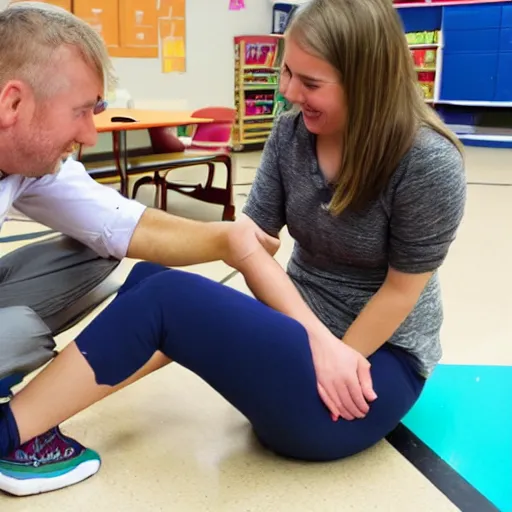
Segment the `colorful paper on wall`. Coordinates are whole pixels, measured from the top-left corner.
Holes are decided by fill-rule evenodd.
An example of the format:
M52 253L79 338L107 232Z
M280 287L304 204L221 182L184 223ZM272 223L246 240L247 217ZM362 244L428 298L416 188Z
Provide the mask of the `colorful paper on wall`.
M185 0L160 0L165 6L167 16L159 18L160 47L161 51L162 73L181 72L185 72L186 68L185 23Z
M229 6L229 10L242 10L246 8L245 4L245 0L230 0Z

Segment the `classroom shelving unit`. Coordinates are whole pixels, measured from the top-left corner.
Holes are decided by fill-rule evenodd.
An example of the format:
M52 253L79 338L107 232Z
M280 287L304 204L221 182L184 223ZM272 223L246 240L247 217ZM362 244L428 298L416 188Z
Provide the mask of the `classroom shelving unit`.
M505 148L512 148L512 0L418 0L406 2L395 0L394 4L401 18L418 77L418 85L425 99L465 145ZM238 148L257 142L262 143L266 140L279 106L276 101L278 64L282 50L277 41L283 36L279 33L286 24L286 16L290 9L290 4L304 3L302 0L275 3L274 10L272 36L242 36L236 39L235 97L239 114L234 139ZM257 84L268 96L269 105L273 105L273 112L258 113L250 108L252 95L248 81L257 70L244 62L248 44L276 42L275 62L268 68L258 70L262 75L267 74L268 82L263 85Z
M235 151L244 149L245 147L264 144L270 133L278 107L277 98L279 73L283 42L281 35L249 35L235 37L235 104L237 115L232 138L232 144Z
M442 44L441 37L443 36L439 30L430 30L432 31L410 32L405 34L414 63L418 79L418 85L427 103L433 103L439 90L439 79L441 74L442 54L439 50Z
M432 69L425 76L422 69L418 70L419 85L424 91L427 100L464 144L476 146L512 148L512 2L508 0L473 0L437 1L428 2L422 1L405 3L394 2L402 20L411 51L422 50L432 50L425 60ZM420 37L431 37L431 33L437 33L437 40L431 39L423 43Z

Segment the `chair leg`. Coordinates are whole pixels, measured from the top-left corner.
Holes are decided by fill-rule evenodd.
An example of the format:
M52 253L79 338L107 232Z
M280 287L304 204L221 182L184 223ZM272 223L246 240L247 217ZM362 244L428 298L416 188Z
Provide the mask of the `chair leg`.
M167 170L163 174L155 173L155 182L160 192L160 209L167 211L167 196L168 190L172 190L184 195L209 203L221 205L224 207L222 216L222 220L231 221L235 220L235 207L233 199L232 166L232 160L229 154L218 156L214 161L206 163L208 167L208 177L205 187L201 184L197 185L189 185L174 183L166 179L168 173L179 166ZM225 188L219 188L213 187L213 183L215 168L215 162L225 164L227 176ZM191 167L193 165L184 165L183 167ZM200 164L205 165L205 162Z
M122 134L123 133L117 131L113 131L112 134L113 146L113 150L114 158L116 162L116 167L119 173L120 185L120 193L125 197L129 197L129 187L126 164L126 158L121 161L121 152L126 157L126 133Z
M138 191L141 186L149 184L155 184L155 181L153 177L146 176L146 177L141 178L135 182L134 187L133 185L132 199L135 199Z
M235 221L236 219L235 211L235 207L232 205L226 205L224 208L222 218L223 221Z
M223 215L223 220L235 221L235 209L233 197L232 169L232 159L228 154L223 161L226 167L226 172L227 176L226 181L226 185L227 201L224 208Z
M208 171L208 175L206 183L205 188L212 188L213 184L214 177L215 171L215 164L213 163L207 163Z
M166 173L163 177L159 175L158 176L158 186L160 190L160 209L164 211L167 211L167 201L168 189L166 179Z

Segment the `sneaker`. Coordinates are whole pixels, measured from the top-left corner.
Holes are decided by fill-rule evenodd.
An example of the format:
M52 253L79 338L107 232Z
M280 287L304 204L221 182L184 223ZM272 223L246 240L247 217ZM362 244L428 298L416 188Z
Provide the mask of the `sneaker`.
M97 453L84 447L74 440L63 435L58 426L24 444L7 457L0 459L0 490L16 496L27 496L57 490L81 482L98 472L101 464L101 459Z

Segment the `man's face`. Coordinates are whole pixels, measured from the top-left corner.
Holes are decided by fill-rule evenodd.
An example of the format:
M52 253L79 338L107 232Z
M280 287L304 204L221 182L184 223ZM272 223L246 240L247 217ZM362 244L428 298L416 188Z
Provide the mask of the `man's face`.
M54 91L52 82L48 84L50 95L39 99L30 87L20 84L16 89L16 84L11 84L12 91L7 90L7 97L11 99L10 110L6 108L6 90L0 92L0 168L10 174L19 174L29 177L37 177L56 172L63 158L71 153L77 144L88 146L96 145L97 135L93 115L98 109L98 103L103 91L101 79L81 58L76 49L62 48L54 53L53 65L55 72L47 75L56 82ZM8 121L2 124L2 114Z

